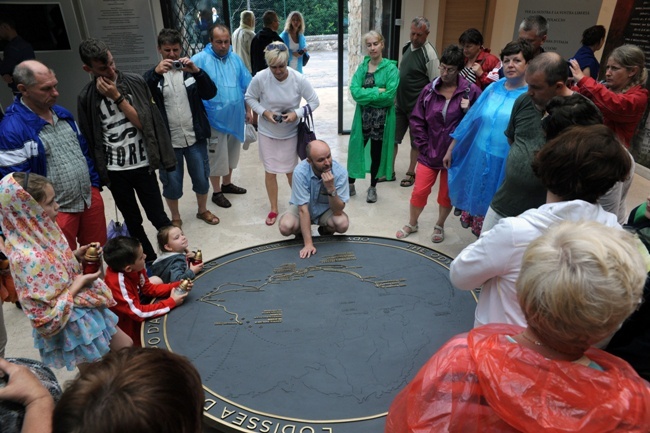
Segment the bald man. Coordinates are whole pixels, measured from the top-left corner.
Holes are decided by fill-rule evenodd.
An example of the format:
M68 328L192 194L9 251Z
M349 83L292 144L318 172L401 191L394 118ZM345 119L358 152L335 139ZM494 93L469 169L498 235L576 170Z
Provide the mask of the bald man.
M0 178L11 172L33 172L47 177L53 184L56 194L56 200L60 207L57 221L72 250L77 249L77 244L86 245L92 242L99 242L103 245L106 241L106 223L103 200L100 194L100 180L88 151L88 145L79 130L73 115L66 109L56 104L58 95L56 74L44 64L35 60L28 60L17 65L13 73L13 79L20 93L7 109L5 117L0 125Z
M331 235L335 233L345 233L349 225L349 218L343 211L349 199L348 173L346 169L332 159L330 147L324 141L316 140L309 143L307 147L307 158L299 163L293 171L292 190L289 210L280 217L279 228L282 235L287 236L291 235L302 236L304 245L299 254L301 258L308 258L316 252L311 233L311 224L319 225L318 232L322 235Z

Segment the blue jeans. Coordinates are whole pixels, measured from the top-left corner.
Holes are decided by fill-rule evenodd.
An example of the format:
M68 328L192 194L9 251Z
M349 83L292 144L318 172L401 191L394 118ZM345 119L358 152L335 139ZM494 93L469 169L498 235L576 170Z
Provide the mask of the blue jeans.
M209 177L209 163L207 149L207 140L202 140L188 147L180 148L174 148L177 161L176 169L172 172L168 172L164 170L159 170L159 176L163 187L163 191L162 195L166 198L172 200L177 200L181 198L183 194L184 160L187 162L188 172L192 181L192 189L197 194L207 194L210 188Z

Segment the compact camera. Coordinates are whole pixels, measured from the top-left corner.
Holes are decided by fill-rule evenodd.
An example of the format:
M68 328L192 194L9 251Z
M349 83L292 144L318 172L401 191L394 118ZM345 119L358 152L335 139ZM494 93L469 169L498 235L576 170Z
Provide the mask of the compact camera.
M181 70L184 66L183 63L178 60L174 60L172 64L173 69L177 70Z
M278 123L282 123L283 119L283 116L281 115L273 115L273 117L274 121Z

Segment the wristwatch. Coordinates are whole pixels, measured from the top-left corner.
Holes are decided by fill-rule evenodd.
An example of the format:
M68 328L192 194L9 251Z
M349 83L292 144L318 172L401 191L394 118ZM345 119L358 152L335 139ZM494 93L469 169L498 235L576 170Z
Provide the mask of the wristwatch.
M328 192L328 195L332 197L336 197L337 196L337 192L335 188L332 192Z

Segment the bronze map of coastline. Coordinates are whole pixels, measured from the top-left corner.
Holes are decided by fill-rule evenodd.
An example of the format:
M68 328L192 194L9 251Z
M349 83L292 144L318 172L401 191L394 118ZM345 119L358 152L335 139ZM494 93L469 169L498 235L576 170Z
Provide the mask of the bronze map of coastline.
M448 279L449 257L432 249L392 239L375 237L329 236L315 239L319 254L303 261L297 256L302 244L293 240L274 243L238 251L208 262L184 305L164 317L148 321L143 328L143 341L148 346L165 348L188 357L200 370L206 394L205 416L220 430L268 433L345 432L382 431L386 413L393 398L437 349L453 335L472 329L476 301L475 294L454 289Z

